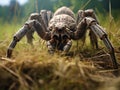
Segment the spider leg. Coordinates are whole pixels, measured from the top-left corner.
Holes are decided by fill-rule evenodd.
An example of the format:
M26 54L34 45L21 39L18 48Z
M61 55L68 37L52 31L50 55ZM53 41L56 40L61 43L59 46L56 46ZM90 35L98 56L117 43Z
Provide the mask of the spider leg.
M45 40L50 40L51 36L51 34L52 33L48 32L47 28L42 25L44 24L41 16L42 15L40 15L36 13L34 15L33 13L30 17L30 18L20 30L14 35L13 40L10 44L7 50L7 55L6 55L9 59L11 57L13 49L14 49L18 41L19 41L27 34L28 34L29 31L34 28L34 29L41 38Z
M20 41L22 37L26 34L28 30L27 29L27 25L24 25L14 36L12 41L9 46L7 50L7 55L6 55L9 59L11 57L13 49L14 49L18 41Z
M46 10L42 10L41 9L40 14L42 17L44 23L44 27L48 27L48 24L53 15L54 14L50 11Z
M34 37L33 38L34 31L35 30L31 29L26 33L27 43L30 43L28 44L33 45L33 41Z
M89 31L90 41L90 42L94 50L95 49L99 49L98 43L98 39L94 32L91 30Z
M90 27L93 32L102 40L103 40L103 41L105 45L109 51L109 55L110 54L113 66L114 69L118 69L118 65L115 55L114 49L108 38L106 33L101 26L96 23L93 23Z
M50 11L45 10L41 10L40 12L41 18L42 16L42 21L38 19L38 14L36 13L32 13L30 17L29 16L29 20L37 20L41 21L41 22L44 28L45 26L47 28L48 27L48 23L52 17L52 12ZM33 29L35 28L31 28L31 30L29 30L26 34L27 42L32 45L34 44L32 43L34 38L33 35L35 30ZM49 31L49 30L48 29L48 31Z
M113 66L114 69L117 69L118 67L117 61L115 55L114 49L108 38L106 33L102 27L96 22L96 20L91 17L86 17L84 18L83 18L79 24L78 23L77 30L73 33L71 34L71 38L75 40L77 40L83 37L86 32L86 29L89 28L91 29L89 30L93 31L91 32L95 34L94 35L98 36L104 43L108 50L109 50L109 54L110 54Z
M99 23L95 13L94 10L90 9L86 9L88 10L79 10L77 14L77 18L76 22L77 20L77 25L86 17L91 17L96 20L97 23ZM90 40L92 47L98 49L98 40L95 34L90 30L89 32ZM86 38L85 40L86 36L85 34L82 38L83 44L84 45Z

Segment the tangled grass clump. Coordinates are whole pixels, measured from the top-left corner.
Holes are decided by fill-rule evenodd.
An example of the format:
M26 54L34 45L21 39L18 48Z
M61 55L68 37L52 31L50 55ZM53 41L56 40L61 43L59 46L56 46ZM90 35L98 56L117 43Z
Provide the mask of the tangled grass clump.
M99 72L98 67L97 69L93 62L88 60L82 61L81 62L79 56L69 57L63 56L62 58L60 55L56 54L53 56L50 55L45 52L40 53L40 55L38 54L34 54L30 52L25 52L25 51L20 55L15 57L14 60L1 57L0 72L3 74L0 74L0 80L2 83L0 84L0 88L2 88L4 90L47 90L96 90L103 85L108 82L115 79L116 77L110 72ZM20 56L24 54L26 56ZM34 49L31 50L34 51ZM47 54L47 58L46 56Z

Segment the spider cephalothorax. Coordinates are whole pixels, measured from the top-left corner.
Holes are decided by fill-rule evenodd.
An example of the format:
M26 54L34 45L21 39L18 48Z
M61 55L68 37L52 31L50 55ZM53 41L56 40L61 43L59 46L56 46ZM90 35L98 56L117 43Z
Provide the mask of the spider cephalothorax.
M88 28L90 33L89 35L92 46L98 48L98 42L97 37L99 37L104 43L108 49L113 63L113 66L115 69L118 68L114 52L114 49L109 40L106 33L101 26L100 26L95 14L93 10L90 9L85 11L81 10L78 11L77 17L75 17L75 16L71 9L68 8L64 6L64 7L59 8L54 14L51 11L43 10L42 9L40 13L35 13L31 14L28 20L25 24L14 36L13 40L9 46L8 50L7 51L7 57L9 57L10 59L12 52L13 48L15 47L18 41L19 41L26 35L28 43L32 44L33 36L34 31L36 31L41 38L47 42L48 51L53 54L55 51L56 50L60 50L64 52L68 52L70 49L72 45L72 40L78 40L84 37L86 33L86 31Z

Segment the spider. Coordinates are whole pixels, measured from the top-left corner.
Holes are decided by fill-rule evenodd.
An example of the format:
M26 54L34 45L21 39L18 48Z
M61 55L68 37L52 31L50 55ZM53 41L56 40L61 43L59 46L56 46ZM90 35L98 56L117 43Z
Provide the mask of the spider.
M115 69L119 68L118 67L114 51L114 49L108 38L106 33L104 29L100 26L95 14L95 13L92 9L84 10L79 10L77 14L77 17L75 17L75 15L71 9L65 6L64 6L57 9L54 14L50 11L45 10L41 10L40 13L32 13L29 18L28 20L23 26L14 36L12 41L9 46L7 50L7 57L10 58L11 58L13 49L14 49L18 41L19 41L26 35L28 44L29 43L32 44L33 38L33 33L36 31L40 38L41 38L47 42L47 45L49 53L53 54L55 51L56 50L60 50L67 53L70 49L72 45L72 40L77 40L81 39L85 36L87 29L90 29L90 35L89 33L91 43L93 47L98 48L98 41L97 37L99 37L104 43L108 50L112 60L114 70Z

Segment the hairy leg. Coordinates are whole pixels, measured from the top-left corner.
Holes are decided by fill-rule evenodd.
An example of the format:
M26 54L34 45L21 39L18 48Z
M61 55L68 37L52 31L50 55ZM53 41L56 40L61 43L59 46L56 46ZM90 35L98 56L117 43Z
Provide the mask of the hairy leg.
M7 50L7 55L6 55L9 59L11 57L13 49L14 49L18 41L20 41L26 34L26 36L28 40L28 42L32 44L33 35L32 37L32 35L35 30L39 36L43 39L46 40L50 40L51 36L51 34L45 25L44 21L41 15L41 14L36 13L32 13L29 18L28 20L23 27L19 30L18 31L14 36L14 37Z

